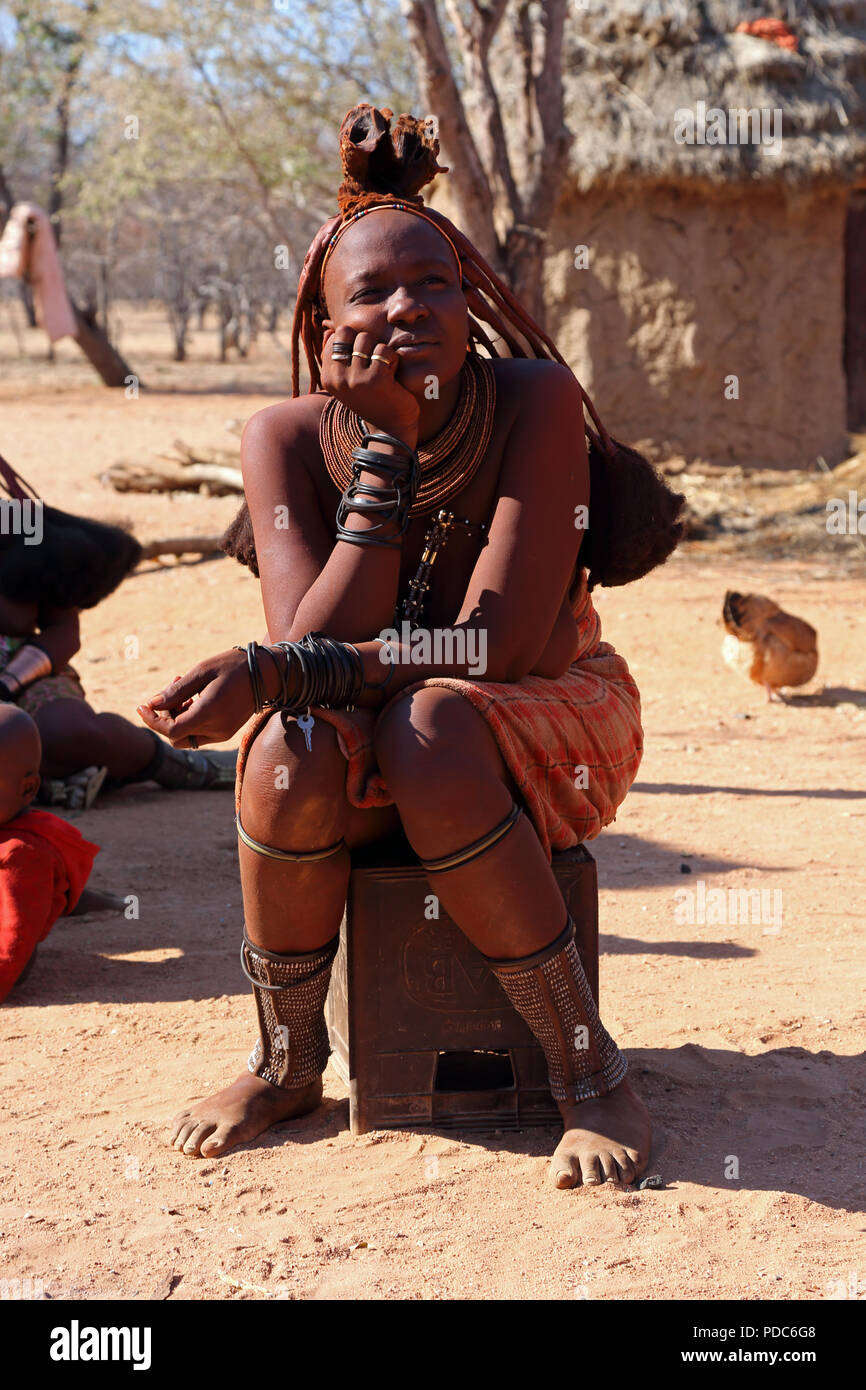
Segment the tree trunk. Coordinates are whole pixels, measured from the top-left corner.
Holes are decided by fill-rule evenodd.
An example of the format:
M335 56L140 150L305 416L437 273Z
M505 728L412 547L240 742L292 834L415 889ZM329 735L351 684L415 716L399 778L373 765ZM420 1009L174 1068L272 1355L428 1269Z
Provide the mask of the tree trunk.
M71 304L76 320L77 330L74 336L76 341L105 384L114 387L121 387L128 384L127 378L133 377L137 379L129 366L98 326L86 318L78 306L70 299Z
M562 79L562 53L566 0L467 0L443 0L458 39L463 69L463 86L458 89L440 22L437 0L400 0L418 68L422 100L427 109L438 116L444 161L453 166L447 182L456 202L460 227L507 283L537 323L544 325L543 271L547 234L566 171L572 137L565 124ZM491 46L508 12L512 20L510 40L520 78L509 90L496 82L490 60Z
M174 342L174 349L173 360L176 362L186 362L186 343L187 327L186 323L181 323L175 322L172 326Z
M29 328L37 328L38 326L32 289L29 283L21 278L18 282L20 298L23 306Z
M547 237L536 228L517 224L508 230L506 241L505 254L505 277L516 296L530 315L541 327L545 328L545 310L543 286L544 254Z

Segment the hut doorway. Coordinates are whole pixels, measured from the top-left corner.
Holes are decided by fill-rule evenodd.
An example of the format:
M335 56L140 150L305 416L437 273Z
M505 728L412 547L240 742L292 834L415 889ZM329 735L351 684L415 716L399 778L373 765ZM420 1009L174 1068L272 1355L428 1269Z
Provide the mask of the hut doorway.
M858 189L850 195L846 219L845 242L845 330L844 363L847 380L848 428L853 431L866 429L866 189Z

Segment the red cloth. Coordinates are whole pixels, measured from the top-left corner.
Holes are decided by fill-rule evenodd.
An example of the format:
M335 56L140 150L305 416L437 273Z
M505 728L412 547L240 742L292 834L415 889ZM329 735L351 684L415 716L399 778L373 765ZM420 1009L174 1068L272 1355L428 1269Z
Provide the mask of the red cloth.
M529 676L520 682L504 683L434 677L403 688L382 710L356 709L352 712L314 708L314 717L336 728L339 747L347 760L346 793L351 804L362 809L394 804L375 759L373 732L379 713L425 686L444 687L463 695L485 719L529 811L548 860L552 854L596 837L614 818L638 772L643 750L639 692L625 661L609 643L601 642L601 623L586 587L586 571L581 567L571 601L578 629L578 655L564 675L557 679ZM239 751L236 790L238 811L244 770L251 745L270 715L267 710L247 727Z
M28 810L0 827L0 1001L4 998L20 975L37 944L46 937L58 918L74 909L87 883L99 846L84 839L77 829L59 817L48 812Z
M748 34L774 43L795 53L798 49L798 40L785 22L779 19L770 17L764 17L751 21L743 21L738 24L735 32Z

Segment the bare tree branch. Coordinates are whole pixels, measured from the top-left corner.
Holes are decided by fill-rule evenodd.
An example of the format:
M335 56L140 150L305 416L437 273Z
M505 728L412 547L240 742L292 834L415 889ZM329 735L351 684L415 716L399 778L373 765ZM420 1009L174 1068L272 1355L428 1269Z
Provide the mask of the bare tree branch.
M467 88L478 119L473 122L479 154L493 194L494 207L514 220L523 220L521 200L512 171L498 97L493 82L489 65L489 49L506 9L507 0L497 0L490 6L482 6L478 0L473 0L473 16L469 23L464 22L457 0L445 0L446 8L459 37Z
M283 226L274 211L271 199L271 191L264 178L258 162L248 148L229 117L218 92L206 70L206 66L198 54L193 53L187 48L189 58L201 77L208 92L211 103L225 129L230 136L239 155L252 174L260 195L261 204L271 230L278 244L287 243L289 239Z
M14 198L10 187L7 181L2 165L0 165L0 208L1 206L7 218L14 204Z
M435 0L401 0L401 10L407 22L410 38L418 65L422 99L428 111L436 113L445 158L456 158L450 181L459 205L464 229L483 255L495 264L501 258L493 215L493 196L467 120L465 109L455 80L440 23Z
M541 0L541 29L543 40L540 65L531 69L531 89L532 120L535 136L529 183L524 195L525 220L535 226L546 227L552 215L566 166L569 149L573 138L565 123L562 75L562 55L566 0Z

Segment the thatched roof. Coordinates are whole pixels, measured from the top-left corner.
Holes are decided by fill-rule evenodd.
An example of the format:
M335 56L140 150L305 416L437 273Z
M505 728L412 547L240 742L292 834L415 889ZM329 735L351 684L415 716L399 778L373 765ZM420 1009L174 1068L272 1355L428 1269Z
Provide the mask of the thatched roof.
M580 189L623 179L720 182L851 183L866 181L866 0L824 0L820 3L778 0L750 3L716 0L572 0L567 27L565 77L567 122L575 137L570 161ZM770 139L773 127L768 113L765 144L723 143L678 143L674 135L678 108L697 112L700 101L708 108L781 110L781 138L775 150ZM767 16L784 20L798 39L797 52L736 30L738 23Z

